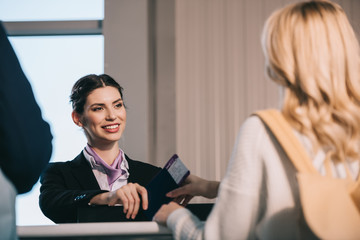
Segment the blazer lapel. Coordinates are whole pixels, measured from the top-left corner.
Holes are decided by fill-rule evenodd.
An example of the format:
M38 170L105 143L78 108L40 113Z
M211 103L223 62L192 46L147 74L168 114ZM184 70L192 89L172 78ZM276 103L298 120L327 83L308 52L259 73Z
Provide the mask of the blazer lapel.
M138 174L135 173L137 173L139 169L137 169L135 164L133 164L133 160L131 159L125 154L125 157L128 163L129 167L129 174L130 174L128 179L128 183L129 182L137 183L138 181Z
M84 156L82 152L71 162L71 170L73 175L84 189L85 190L100 190L100 188L96 179L93 173L90 165Z

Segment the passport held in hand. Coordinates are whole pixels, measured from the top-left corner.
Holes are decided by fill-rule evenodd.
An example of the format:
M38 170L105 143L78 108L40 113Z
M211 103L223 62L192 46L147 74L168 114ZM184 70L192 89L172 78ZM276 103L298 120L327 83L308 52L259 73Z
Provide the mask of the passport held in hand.
M162 170L158 173L146 187L148 194L148 202L149 200L148 210L144 211L148 219L151 220L155 214L163 204L169 203L173 199L165 196L167 195L165 194L179 187L190 173L190 172L180 159L177 154L174 154L166 164Z

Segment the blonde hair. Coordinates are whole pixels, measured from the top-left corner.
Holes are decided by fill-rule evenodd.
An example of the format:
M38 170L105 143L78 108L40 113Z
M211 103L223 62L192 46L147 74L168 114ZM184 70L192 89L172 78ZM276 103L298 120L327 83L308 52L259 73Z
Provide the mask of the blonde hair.
M327 151L332 160L359 159L360 127L360 55L359 44L354 32L342 8L338 5L329 1L324 0L302 2L289 5L273 13L266 22L263 32L262 44L266 60L267 73L271 79L285 87L285 93L282 111L293 127L309 137L314 145L314 152L320 147Z

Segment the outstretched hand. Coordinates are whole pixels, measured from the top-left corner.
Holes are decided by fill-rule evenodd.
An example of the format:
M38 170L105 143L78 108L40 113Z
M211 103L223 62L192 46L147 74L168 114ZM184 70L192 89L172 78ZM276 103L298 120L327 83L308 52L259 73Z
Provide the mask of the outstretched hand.
M201 178L191 174L185 179L183 186L180 187L174 190L169 192L166 196L169 197L174 198L174 201L184 206L186 206L191 199L195 196L202 196L208 198L214 198L217 196L218 188L220 183L217 181L209 181Z

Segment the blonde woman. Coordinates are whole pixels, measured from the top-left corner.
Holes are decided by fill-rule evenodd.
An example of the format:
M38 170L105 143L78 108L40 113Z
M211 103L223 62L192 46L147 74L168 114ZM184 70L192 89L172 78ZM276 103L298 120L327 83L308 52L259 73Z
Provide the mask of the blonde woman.
M360 114L360 67L359 44L343 10L340 6L329 1L308 1L291 4L273 13L266 22L263 32L263 45L268 76L282 87L284 95L282 111L293 128L296 135L311 157L314 167L323 175L325 170L324 164L325 158L330 160L333 174L339 178L344 178L348 167L351 177L356 178L359 172ZM172 229L176 239L311 239L316 238L305 222L300 203L296 177L296 170L274 138L257 116L251 116L242 124L226 174L219 187L219 182L210 182L192 175L187 180L189 184L169 194L170 196L197 195L212 197L219 196L216 203L206 222L202 223L188 211L174 202L163 206L154 217L157 222L165 224Z

